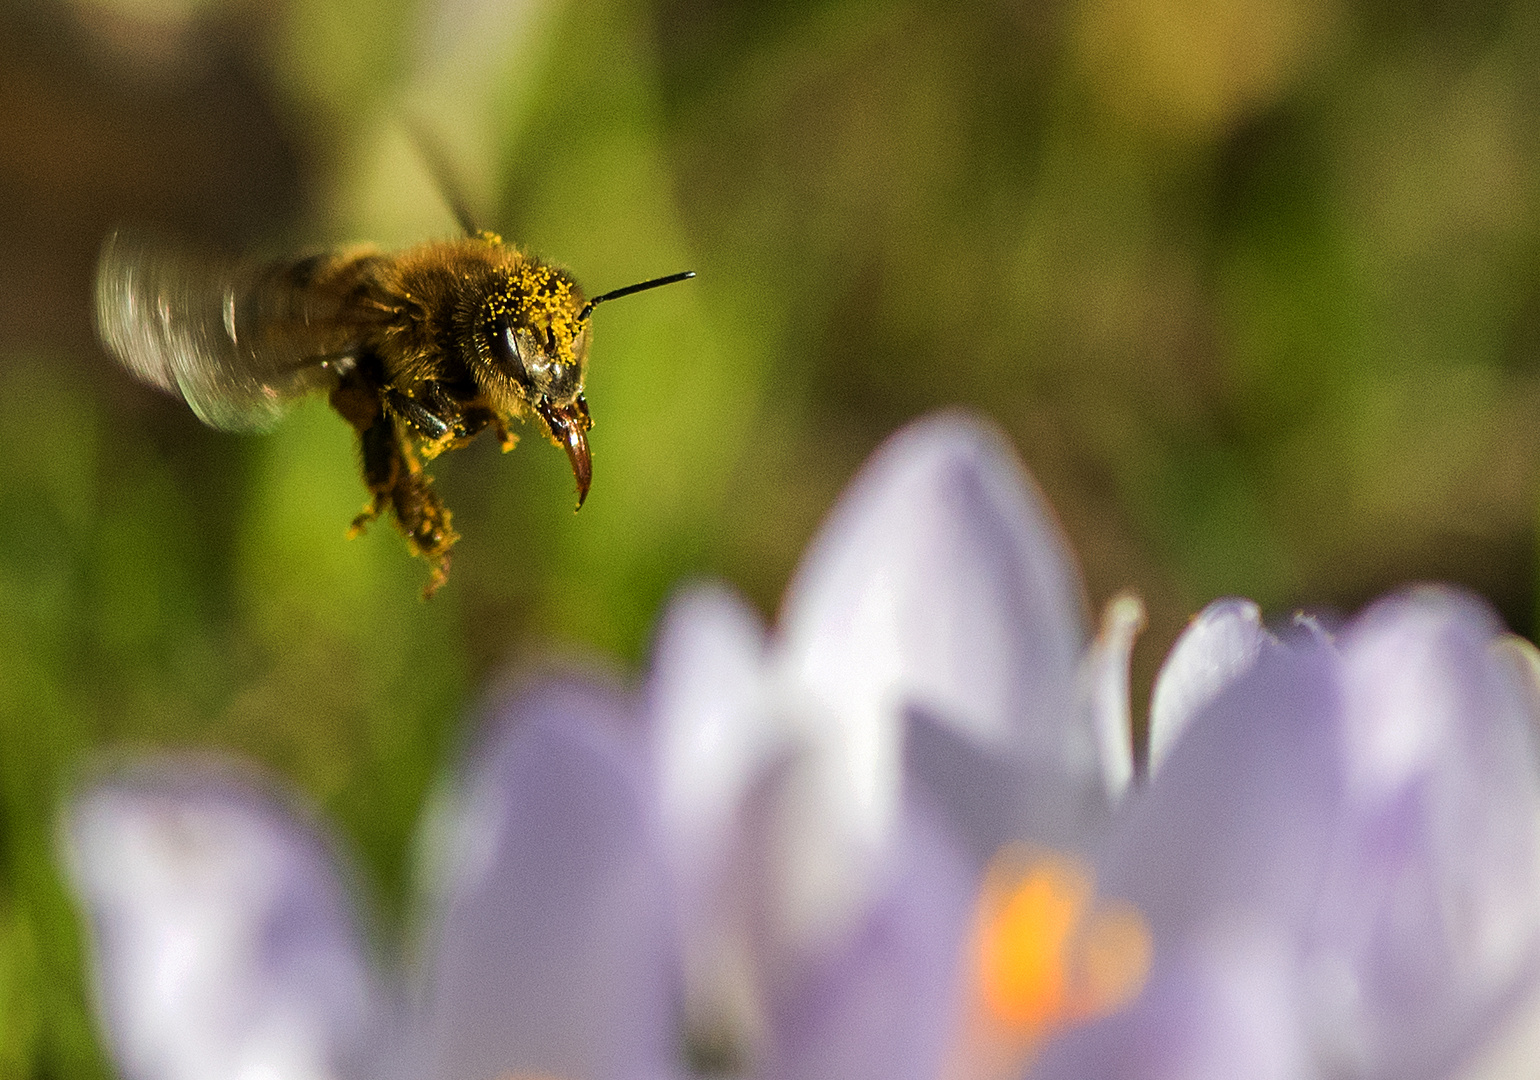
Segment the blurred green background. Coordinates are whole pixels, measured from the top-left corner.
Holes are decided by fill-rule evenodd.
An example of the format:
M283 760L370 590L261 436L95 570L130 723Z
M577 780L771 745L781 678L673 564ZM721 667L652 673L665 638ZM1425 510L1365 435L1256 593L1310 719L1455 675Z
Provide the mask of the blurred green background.
M640 663L658 606L681 576L713 573L738 585L769 615L805 541L864 455L904 420L949 403L979 408L1005 426L1060 514L1085 568L1093 605L1130 586L1149 601L1152 623L1136 654L1136 710L1164 651L1190 614L1217 594L1247 593L1275 612L1303 603L1347 610L1400 581L1444 577L1482 591L1520 632L1535 629L1535 466L1540 457L1540 4L1445 0L981 0L528 0L7 0L0 21L0 1077L105 1076L80 977L80 937L51 861L52 815L71 774L108 748L217 747L256 757L299 785L355 843L390 920L402 917L412 825L480 694L510 663L558 651ZM436 131L487 223L599 291L690 266L700 279L607 308L599 317L590 378L596 482L578 516L566 459L534 436L505 458L490 439L439 460L433 472L462 534L450 585L424 605L424 569L388 526L348 542L345 526L364 501L348 427L316 401L267 436L238 437L205 430L181 403L134 384L95 345L88 309L93 260L108 228L131 222L238 251L364 239L395 246L452 232L453 222L403 132L409 115Z

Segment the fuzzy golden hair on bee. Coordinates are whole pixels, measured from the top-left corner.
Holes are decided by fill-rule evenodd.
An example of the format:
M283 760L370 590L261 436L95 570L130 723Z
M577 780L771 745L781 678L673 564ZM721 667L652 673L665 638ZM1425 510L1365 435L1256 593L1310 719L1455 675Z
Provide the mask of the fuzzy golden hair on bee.
M515 445L514 422L533 422L570 459L580 508L591 486L592 466L588 437L592 422L584 395L593 310L599 303L694 276L692 271L654 279L589 299L568 273L505 244L494 234L468 228L465 238L429 242L393 254L360 246L274 261L198 259L152 239L120 231L108 237L98 264L96 322L105 348L137 379L182 397L205 424L227 430L265 430L298 397L321 392L357 433L367 502L350 529L355 534L387 512L429 570L428 597L446 582L457 532L422 463L469 442L490 427L506 451Z

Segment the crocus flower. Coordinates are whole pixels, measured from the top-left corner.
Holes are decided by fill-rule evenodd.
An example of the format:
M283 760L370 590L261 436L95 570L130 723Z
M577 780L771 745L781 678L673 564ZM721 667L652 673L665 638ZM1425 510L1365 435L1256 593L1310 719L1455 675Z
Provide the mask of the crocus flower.
M1080 580L1050 513L997 435L971 419L944 414L899 433L859 475L799 568L774 631L721 588L688 590L666 612L648 677L638 694L579 677L541 681L492 709L458 784L424 826L425 925L411 965L387 965L359 928L352 890L321 830L268 785L226 767L171 759L106 776L80 792L66 819L68 860L92 930L97 988L110 1049L130 1080L561 1077L576 1080L724 1073L781 1078L1214 1077L1447 1077L1505 1025L1540 978L1540 780L1532 661L1475 600L1444 590L1415 590L1380 603L1334 634L1307 620L1270 633L1251 604L1223 600L1197 617L1161 671L1152 702L1147 778L1134 782L1126 665L1141 611L1120 597L1088 642Z
M1060 1040L1046 1052L1039 1076L1220 1077L1451 1077L1508 1019L1518 996L1535 993L1540 969L1540 785L1537 775L1533 650L1502 634L1483 605L1446 590L1419 589L1381 601L1333 636L1307 623L1282 642L1265 633L1244 608L1212 609L1168 660L1162 679L1185 679L1184 665L1209 659L1183 650L1215 629L1229 637L1229 685L1196 695L1201 707L1154 719L1186 726L1147 787L1132 800L1098 859L1104 888L1134 904L1153 930L1154 964L1144 991L1126 1010Z

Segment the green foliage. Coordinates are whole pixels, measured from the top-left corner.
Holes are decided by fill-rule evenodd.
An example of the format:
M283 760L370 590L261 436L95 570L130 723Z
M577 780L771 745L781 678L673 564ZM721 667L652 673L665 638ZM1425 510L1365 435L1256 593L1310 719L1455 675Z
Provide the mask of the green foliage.
M578 651L640 663L657 609L682 576L718 574L770 612L804 543L853 469L887 432L922 411L960 403L998 419L1064 518L1097 600L1131 585L1152 607L1137 686L1192 611L1220 593L1249 593L1273 611L1304 603L1348 608L1409 577L1448 577L1485 591L1520 630L1534 627L1534 473L1540 450L1537 14L1534 3L1402 7L1332 0L1190 5L1113 0L1049 3L841 0L743 4L720 0L568 0L454 5L293 0L241 40L280 117L314 201L307 218L267 220L268 241L410 240L452 228L399 124L414 115L442 136L488 226L571 271L593 293L689 266L699 279L600 309L590 371L594 489L576 516L567 461L531 429L507 457L487 441L440 458L433 469L462 536L449 585L429 604L417 600L424 573L386 523L346 539L363 498L348 427L317 400L265 437L222 436L127 379L71 330L46 347L0 338L0 911L0 1076L105 1076L89 1013L79 931L53 856L56 807L73 782L112 755L182 746L255 758L301 789L358 849L388 936L409 908L411 834L428 787L454 760L480 693L525 658ZM178 162L142 160L122 183L164 207ZM249 6L209 4L199 18L251 28ZM53 303L84 327L83 277ZM163 92L114 70L125 95ZM42 142L26 167L49 167Z

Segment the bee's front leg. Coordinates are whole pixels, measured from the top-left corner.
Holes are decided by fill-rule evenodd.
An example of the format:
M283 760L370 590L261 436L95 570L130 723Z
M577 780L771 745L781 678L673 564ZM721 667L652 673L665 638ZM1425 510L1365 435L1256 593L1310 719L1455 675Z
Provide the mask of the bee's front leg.
M500 443L507 444L509 437L506 427L492 410L482 405L470 405L462 410L456 430L457 441L468 442L489 426L493 427L498 436ZM507 445L503 446L505 450L511 448Z
M414 397L393 388L383 392L390 411L415 428L420 435L429 440L439 440L451 434L453 424L428 405Z
M420 450L426 459L431 460L447 449L461 445L475 435L486 424L474 415L475 410L465 411L439 384L430 381L420 384L410 396L395 389L386 390L385 396L390 410L407 422L424 439Z

